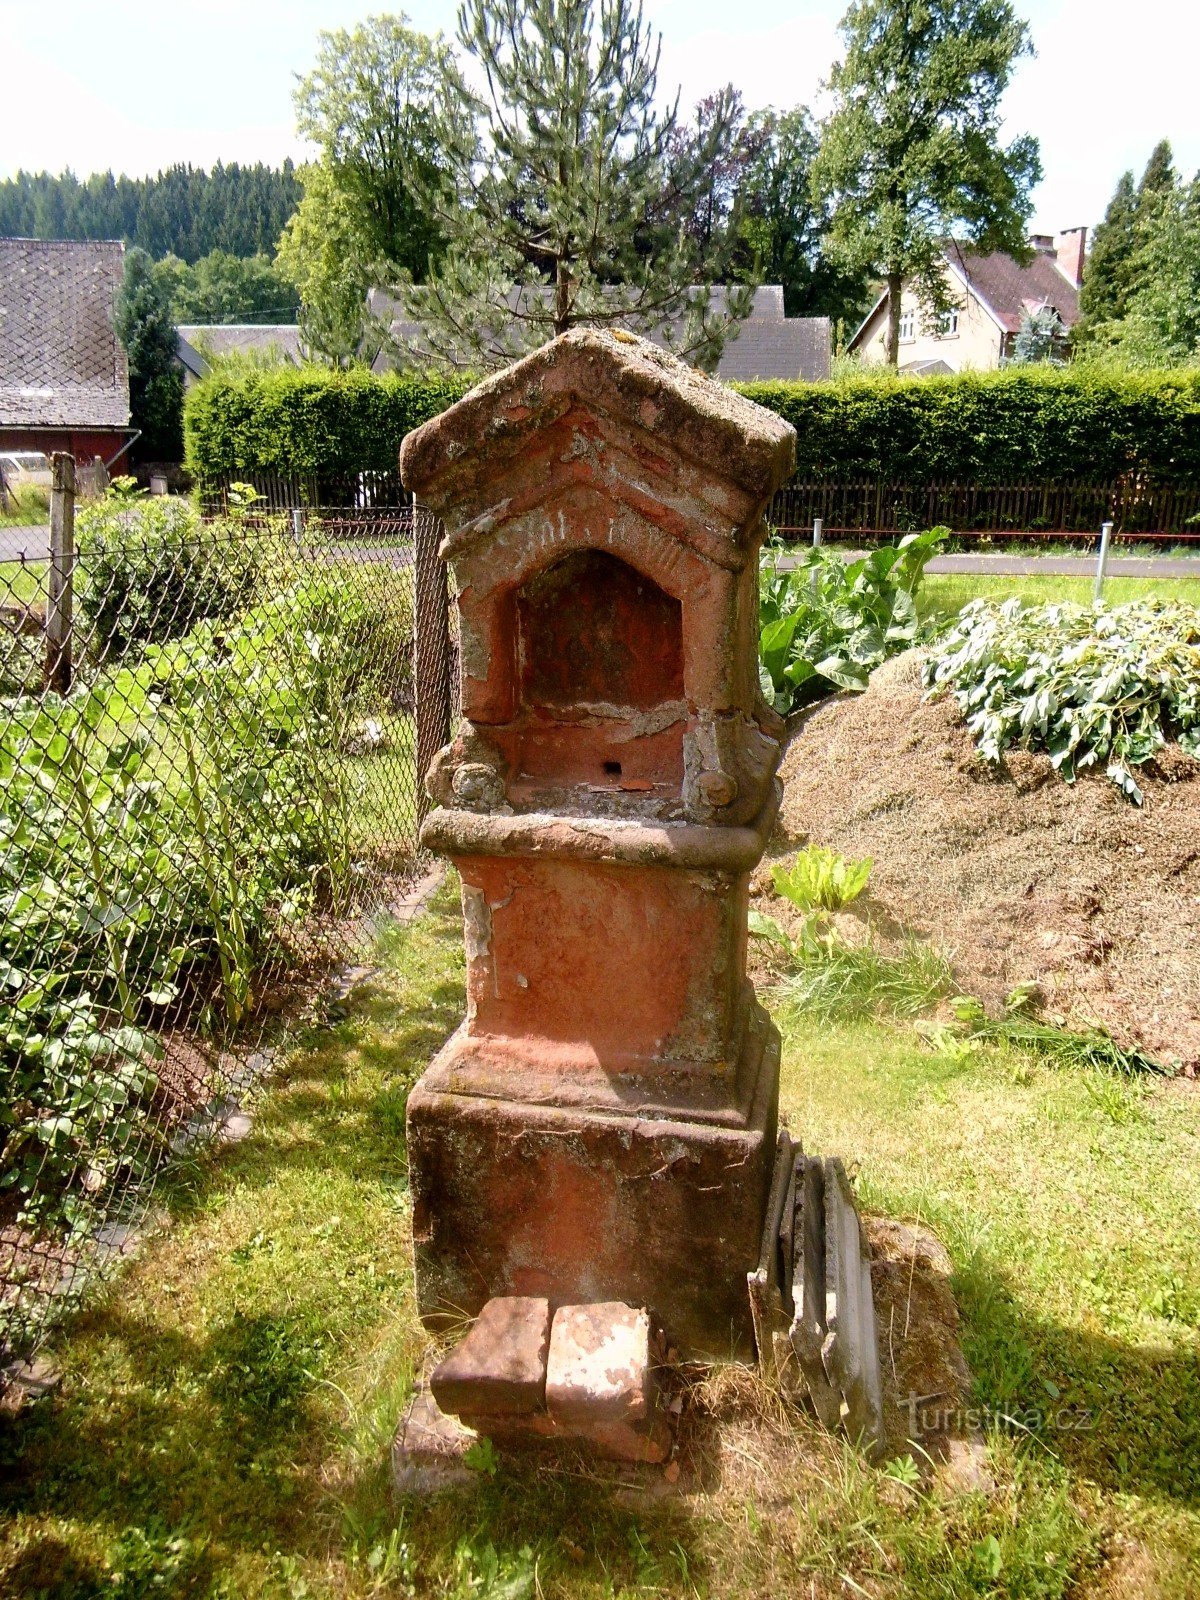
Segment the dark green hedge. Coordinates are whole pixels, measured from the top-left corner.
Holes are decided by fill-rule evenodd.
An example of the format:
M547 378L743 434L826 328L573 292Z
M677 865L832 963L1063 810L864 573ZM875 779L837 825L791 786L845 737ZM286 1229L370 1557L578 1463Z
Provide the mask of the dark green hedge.
M235 375L210 374L188 394L185 405L185 458L201 486L257 470L311 476L359 470L396 471L400 443L407 432L448 407L466 391L466 382L400 374L375 375L366 370L334 371L316 367L281 368Z
M940 480L982 484L1030 481L1108 480L1136 467L1161 484L1200 482L1200 371L1116 374L1079 367L1057 370L1020 370L927 379L859 376L818 384L768 383L737 385L742 393L786 417L798 430L798 481L874 478L913 483ZM232 377L216 374L198 385L186 399L185 428L188 464L202 484L256 470L303 474L395 468L399 444L406 433L459 398L466 383L436 378L287 368Z
M818 384L767 383L738 385L740 392L786 417L797 428L797 481L879 478L900 483L948 481L983 485L1020 482L1108 481L1135 467L1161 483L1200 482L1200 372L1110 373L1081 367L1058 369L1018 369L923 379L859 376Z

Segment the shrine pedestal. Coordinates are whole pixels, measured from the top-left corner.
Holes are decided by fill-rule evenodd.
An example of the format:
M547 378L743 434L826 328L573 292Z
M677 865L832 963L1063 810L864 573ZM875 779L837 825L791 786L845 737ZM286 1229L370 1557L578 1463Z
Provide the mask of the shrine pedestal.
M757 1053L753 1103L743 1126L644 1115L452 1091L462 1034L457 1034L410 1095L408 1118L417 1292L424 1319L435 1327L473 1316L495 1295L538 1295L557 1305L613 1300L651 1307L674 1343L691 1355L722 1359L753 1354L752 1330L745 1278L747 1262L756 1259L775 1151L779 1036L758 1007L747 1048Z
M777 815L782 725L761 699L757 666L757 556L766 501L794 464L794 433L783 421L629 335L571 332L487 382L404 441L403 479L446 523L442 555L454 565L461 636L463 728L432 764L422 844L449 857L461 875L467 957L467 1018L412 1091L407 1108L418 1307L429 1326L456 1324L498 1296L538 1297L557 1307L612 1301L648 1309L685 1354L723 1359L753 1350L746 1276L757 1262L775 1152L780 1040L746 979L748 885Z

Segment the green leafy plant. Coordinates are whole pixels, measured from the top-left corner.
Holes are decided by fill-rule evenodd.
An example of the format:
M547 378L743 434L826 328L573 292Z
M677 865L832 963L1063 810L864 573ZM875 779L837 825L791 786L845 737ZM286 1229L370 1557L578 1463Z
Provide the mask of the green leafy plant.
M768 547L760 580L760 679L765 697L781 715L836 688L863 691L873 670L888 657L911 647L922 634L915 600L928 562L938 549L948 530L937 529L905 536L897 545L881 547L850 562L827 548L806 551L790 571L779 566L783 546Z
M779 948L790 970L780 990L785 1009L829 1020L862 1018L880 1011L903 1016L916 1016L949 992L952 973L947 959L934 947L910 937L895 954L881 949L870 935L863 944L849 945L830 925L829 914L850 904L866 889L873 863L870 858L848 859L811 845L788 867L775 866L771 874L776 892L805 914L798 931L793 935L774 917L755 908L749 912L749 933Z
M971 602L925 664L925 683L930 696L951 692L985 760L996 763L1009 747L1046 751L1055 770L1069 783L1082 771L1104 762L1109 779L1135 804L1144 798L1131 770L1147 762L1173 737L1187 754L1200 757L1200 609L1187 603L1145 600L1114 607L1063 603L1028 607L1015 598L1000 604L983 600Z
M231 618L251 600L270 552L270 542L264 535L250 540L237 534L237 519L205 523L191 504L175 498L139 496L131 479L117 479L100 501L79 510L79 617L94 651L121 654L137 646L182 637L201 620Z
M162 1158L169 1121L155 1110L159 1032L166 1016L201 1012L212 1034L242 1024L255 1004L255 978L264 955L315 903L340 912L354 894L353 778L340 756L350 718L385 695L378 666L363 659L403 635L409 616L407 597L391 609L326 574L296 583L226 622L200 621L182 638L145 646L138 657L103 667L66 698L24 699L6 706L0 734L0 1185L15 1195L21 1217L72 1229L96 1215L123 1188L146 1178Z
M791 866L776 865L771 869L774 890L802 911L819 910L838 911L854 901L866 888L873 866L872 858L850 859L816 845L810 845L799 852Z

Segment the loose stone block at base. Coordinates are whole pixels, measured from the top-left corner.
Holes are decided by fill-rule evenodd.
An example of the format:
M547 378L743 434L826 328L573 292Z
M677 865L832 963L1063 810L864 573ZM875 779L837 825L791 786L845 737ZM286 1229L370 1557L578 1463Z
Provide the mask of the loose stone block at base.
M611 1300L647 1307L671 1340L691 1356L721 1360L753 1353L753 1339L746 1285L747 1268L757 1259L764 1207L775 1154L779 1037L768 1025L758 1037L759 1056L746 1111L738 1125L497 1098L443 1091L439 1061L454 1058L454 1039L410 1094L408 1105L408 1139L418 1300L425 1323L435 1329L474 1314L494 1295L544 1296L553 1307Z
M493 1415L524 1415L543 1409L545 1402L546 1365L550 1341L551 1313L547 1300L540 1298L505 1297L488 1300L471 1331L434 1370L429 1385L441 1409L460 1414L467 1410Z

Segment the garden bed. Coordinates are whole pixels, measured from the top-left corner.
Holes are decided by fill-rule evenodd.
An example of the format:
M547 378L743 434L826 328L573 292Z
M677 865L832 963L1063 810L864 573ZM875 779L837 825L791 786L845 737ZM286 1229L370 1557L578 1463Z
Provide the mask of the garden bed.
M877 670L866 693L827 700L803 717L787 752L782 826L788 846L803 839L875 861L869 896L875 913L932 938L952 957L958 986L996 1009L1016 983L1037 981L1048 1012L1101 1023L1120 1041L1138 1043L1165 1062L1176 1060L1193 1076L1200 1068L1200 763L1170 745L1137 774L1146 799L1140 809L1129 804L1100 771L1067 786L1042 755L1010 751L998 767L984 762L952 701L926 702L922 697L919 654L911 652Z

